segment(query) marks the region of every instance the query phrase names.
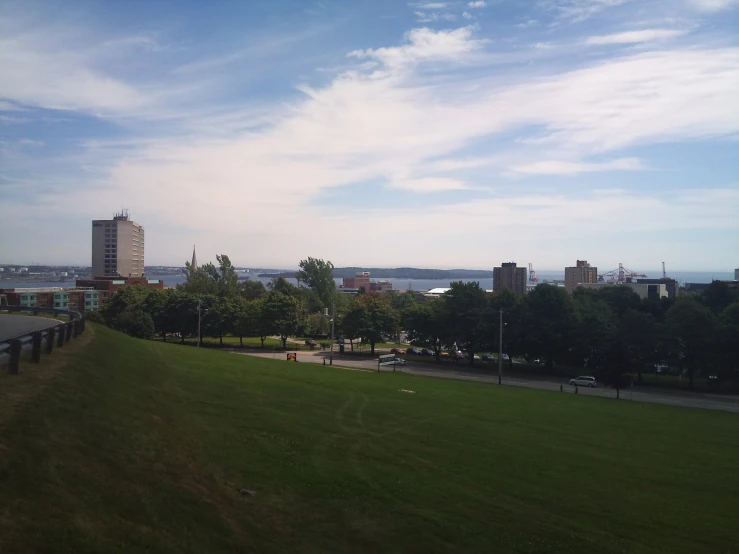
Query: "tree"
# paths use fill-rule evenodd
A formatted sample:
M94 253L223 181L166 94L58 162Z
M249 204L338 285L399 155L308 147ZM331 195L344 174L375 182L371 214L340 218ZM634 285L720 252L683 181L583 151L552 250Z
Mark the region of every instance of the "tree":
M247 280L242 282L241 289L241 296L247 300L254 300L262 298L267 295L267 291L264 285L261 281Z
M575 316L573 339L568 357L578 366L583 365L596 372L604 370L614 352L614 344L617 340L618 320L615 313L608 304L597 296L580 296L575 302Z
M267 286L270 292L278 292L291 297L296 298L300 298L300 290L296 286L291 284L287 280L282 277L277 277L268 283Z
M301 260L299 264L300 269L296 274L296 278L300 281L304 282L312 291L314 291L324 306L329 306L332 302L336 288L333 273L334 265L329 261L308 257L308 260Z
M364 342L369 342L371 349L371 354L374 355L376 342L381 342L387 337L392 336L397 326L397 315L390 306L387 300L375 294L356 295L352 306L343 318L343 330L349 337L361 337Z
M287 338L295 334L299 324L299 315L298 311L299 307L297 299L277 291L273 290L267 297L263 306L263 315L262 319L266 329L271 334L279 335L286 350Z
M180 334L181 342L184 343L185 337L194 333L197 327L197 308L198 300L196 296L185 292L181 288L177 288L168 294L165 304L164 309L168 321L167 325L169 329L176 331Z
M150 315L139 308L132 308L124 311L118 315L115 321L114 327L135 338L150 339L155 333L154 323Z
M243 347L243 336L258 336L260 331L259 324L261 303L257 301L248 301L242 298L234 299L230 332L234 335L239 337L240 341L240 346Z
M389 295L391 307L397 312L399 320L399 330L407 330L408 324L408 317L417 305L416 297L412 291L407 291L400 294L393 294ZM396 340L400 339L399 335Z
M408 335L408 339L413 342L417 342L426 345L431 346L434 350L437 362L440 361L441 350L448 340L445 334L446 326L446 316L443 301L439 299L435 299L426 302L417 304L409 311L405 317L405 329Z
M450 289L442 298L444 309L443 325L444 329L441 334L447 336L449 341L454 341L459 349L466 350L469 357L470 364L474 364L474 353L485 341L485 334L484 317L487 307L485 292L480 286L478 282L465 283L460 281L450 283Z
M138 284L136 285L119 288L103 306L100 311L109 326L116 328L116 320L124 311L133 312L143 310L144 304L151 290Z
M563 288L552 285L541 284L536 287L524 297L523 312L525 334L522 347L528 356L545 359L545 367L551 370L555 360L566 359L569 352L570 339L575 322L575 312L573 299Z
M503 336L503 353L508 353L508 367L512 368L513 356L522 352L521 344L523 327L522 316L522 297L507 288L490 295L487 310L484 315L484 336L481 341L482 345L487 345L491 351L498 349L500 326L500 310L503 310L504 329Z
M630 309L625 312L619 323L618 334L619 339L625 346L630 371L636 371L638 383L642 381L642 373L648 365L654 364L658 341L656 321L650 313Z
M694 389L694 380L696 371L700 363L705 363L712 354L711 343L715 335L716 321L711 311L691 297L680 297L666 315L665 320L665 327L668 332L672 361L687 371L690 381L689 388Z
M233 321L235 316L234 299L226 297L218 297L208 296L203 298L201 309L203 312L201 316L201 334L207 336L219 338L219 345L223 346L223 336L229 332L233 327Z
M161 335L162 339L166 342L166 335L168 330L170 330L170 319L166 309L167 300L170 290L154 289L150 289L143 303L143 308L152 318L155 328L155 332Z
M217 271L215 267L212 263L208 263L194 270L188 261L183 271L186 277L185 283L178 284L176 288L182 292L205 295L218 293L218 285L210 276Z
M735 301L739 298L738 294L736 289L732 290L726 282L717 281L713 281L703 292L699 297L700 302L710 309L714 314L718 315Z

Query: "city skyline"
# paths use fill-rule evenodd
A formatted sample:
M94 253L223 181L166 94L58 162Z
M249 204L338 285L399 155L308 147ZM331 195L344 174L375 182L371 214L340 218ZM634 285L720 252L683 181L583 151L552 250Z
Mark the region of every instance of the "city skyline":
M201 2L105 4L91 2L5 3L0 8L0 139L2 207L0 264L90 264L90 223L125 207L146 230L148 265L184 266L195 243L202 262L226 252L238 266L292 269L307 255L331 260L336 266L415 267L489 269L510 261L552 272L586 258L603 271L623 265L656 273L664 259L669 271L733 271L739 263L739 104L739 2L732 0L542 0L526 4L491 0L471 2L226 2L207 10Z

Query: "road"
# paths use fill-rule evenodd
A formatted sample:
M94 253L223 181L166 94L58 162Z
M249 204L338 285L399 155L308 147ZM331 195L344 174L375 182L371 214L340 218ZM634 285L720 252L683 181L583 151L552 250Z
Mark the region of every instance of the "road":
M640 387L620 391L621 399L639 402L646 402L676 406L718 410L739 413L739 396L716 395ZM460 367L439 367L432 363L421 361L408 361L405 366L398 366L398 370L408 374L439 378L445 378L498 384L497 365L481 365L476 369ZM561 386L564 393L575 394L575 387L569 386L566 378L534 376L525 376L507 377L505 367L502 384L551 391L559 391ZM358 358L334 354L334 365L350 369L377 371L377 359ZM298 352L299 362L324 364L324 358L328 365L328 353L321 351L311 352ZM607 398L615 398L616 390L608 388L591 388L578 387L577 394ZM285 353L265 353L243 352L234 350L233 353L273 359L285 359ZM394 371L391 366L380 369L384 371Z
M63 322L51 318L17 315L10 315L0 314L0 341L3 341L25 335L32 332L46 329L58 325Z

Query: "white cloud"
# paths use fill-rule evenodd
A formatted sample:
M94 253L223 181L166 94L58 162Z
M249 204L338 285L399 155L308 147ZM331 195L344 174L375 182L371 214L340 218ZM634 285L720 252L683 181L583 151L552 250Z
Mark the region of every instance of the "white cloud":
M418 21L422 23L428 22L443 21L452 21L456 20L456 15L450 13L428 12L415 12Z
M657 29L644 29L646 30L632 31L613 34L589 37L585 42L590 45L627 44L669 39L684 35L687 32L683 30Z
M423 3L413 4L414 7L418 9L432 10L439 9L445 9L449 4L445 2L433 2L431 3Z
M622 158L600 163L594 163L548 160L544 161L538 161L524 165L511 167L511 169L514 173L518 173L534 175L576 175L582 173L613 171L630 171L647 169L639 159L635 158Z
M540 0L539 4L545 8L555 11L560 18L577 22L583 21L602 11L622 5L633 0Z
M33 139L23 138L19 140L19 144L22 146L33 147L40 147L45 145L44 141L37 140Z
M538 25L538 20L532 19L530 19L526 21L518 24L515 26L518 28L524 29L534 27Z
M475 0L468 2L467 6L470 8L482 8L486 6L487 5L485 0Z
M482 48L486 41L472 38L472 27L464 27L449 31L441 30L437 31L427 28L414 29L405 34L407 44L401 46L351 51L347 56L351 57L376 59L389 68L397 68L410 64L433 60L438 61L451 61L459 59L465 55Z
M702 10L711 12L712 11L717 11L739 5L739 0L689 0L690 4Z
M401 189L422 193L428 193L444 191L467 190L475 188L457 179L438 177L429 177L425 178L407 179L402 178L394 179L391 183L392 188Z
M471 19L472 17L472 16L469 12L465 11L462 13L462 17L465 19Z

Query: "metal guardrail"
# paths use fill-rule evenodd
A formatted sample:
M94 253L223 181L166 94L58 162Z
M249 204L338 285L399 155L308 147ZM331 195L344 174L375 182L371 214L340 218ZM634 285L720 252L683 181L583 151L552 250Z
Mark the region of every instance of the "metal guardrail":
M12 374L19 374L20 360L23 351L31 350L31 360L36 363L40 363L42 348L48 356L52 353L55 346L60 347L83 332L85 328L85 319L83 314L77 311L54 308L18 306L0 306L0 312L21 313L32 315L43 314L50 314L57 317L67 316L69 321L55 324L46 329L23 334L0 342L0 365L8 365L8 372Z

